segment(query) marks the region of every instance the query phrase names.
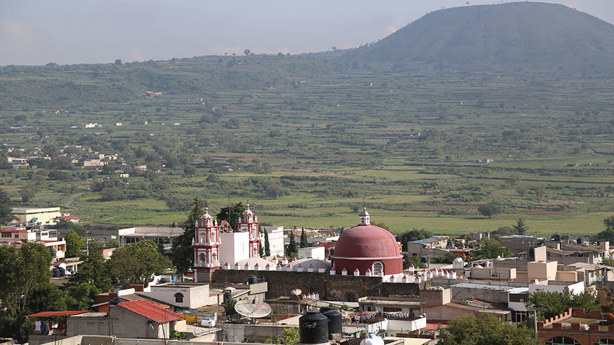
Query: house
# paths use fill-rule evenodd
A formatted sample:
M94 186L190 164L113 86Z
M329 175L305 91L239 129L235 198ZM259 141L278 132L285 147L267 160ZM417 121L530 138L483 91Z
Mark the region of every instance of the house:
M99 312L92 312L75 315L68 317L67 321L66 332L66 336L89 335L108 335L111 329L113 335L118 337L135 338L169 338L171 332L178 331L182 332L186 330L186 322L181 314L176 313L144 300L137 300L133 301L127 301L110 305L109 313Z
M19 249L24 243L30 243L32 242L44 244L49 250L54 260L65 258L66 242L63 238L57 238L57 230L33 229L18 227L8 227L8 228L0 231L0 245L11 245Z

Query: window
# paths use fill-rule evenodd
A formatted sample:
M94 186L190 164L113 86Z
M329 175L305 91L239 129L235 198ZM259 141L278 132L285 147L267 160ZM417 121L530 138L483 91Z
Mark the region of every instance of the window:
M372 267L372 271L374 276L378 276L379 275L383 272L384 268L382 263L380 262L375 262Z
M614 339L600 339L593 344L598 345L613 345L614 343Z
M181 293L177 293L174 295L175 299L175 303L183 303L184 297L185 296Z
M206 260L206 255L203 253L202 252L199 256L199 262L204 263Z
M563 336L558 336L560 337L556 337L552 338L546 342L546 345L581 345L580 343L571 338Z

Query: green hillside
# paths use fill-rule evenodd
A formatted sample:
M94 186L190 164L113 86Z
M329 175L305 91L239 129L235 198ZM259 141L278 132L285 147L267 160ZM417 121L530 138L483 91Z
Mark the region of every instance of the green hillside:
M614 64L614 26L597 18L562 5L526 2L492 5L459 7L433 12L413 22L377 43L363 47L349 53L347 59L372 62L418 62L445 66L515 68L526 70L539 69L577 69L612 68Z

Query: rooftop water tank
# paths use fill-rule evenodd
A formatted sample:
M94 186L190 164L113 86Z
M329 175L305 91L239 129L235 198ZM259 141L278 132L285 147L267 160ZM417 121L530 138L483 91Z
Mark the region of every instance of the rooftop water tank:
M320 344L328 342L328 318L320 313L319 311L309 311L299 318L299 330L300 342L306 344Z

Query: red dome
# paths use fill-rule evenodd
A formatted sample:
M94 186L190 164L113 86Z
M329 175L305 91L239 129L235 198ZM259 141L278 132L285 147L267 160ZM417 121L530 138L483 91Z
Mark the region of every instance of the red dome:
M384 259L401 258L396 238L388 231L378 226L367 224L369 225L358 225L342 233L336 245L332 258L365 258Z

